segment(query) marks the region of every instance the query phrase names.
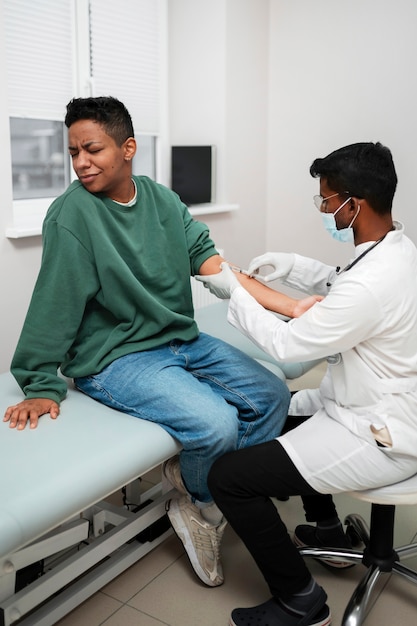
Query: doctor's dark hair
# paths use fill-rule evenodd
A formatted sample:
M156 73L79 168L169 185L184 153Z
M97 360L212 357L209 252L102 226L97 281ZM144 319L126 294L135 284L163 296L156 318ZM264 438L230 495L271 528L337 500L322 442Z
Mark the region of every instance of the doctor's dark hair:
M131 116L123 103L113 97L102 97L73 98L67 105L67 111L64 122L67 128L79 120L92 120L102 125L106 133L113 138L116 143L119 147L130 137L134 137L134 131Z
M380 143L363 142L349 145L339 149L322 158L318 158L311 164L310 173L315 178L320 177L325 179L330 189L340 193L348 192L349 196L366 199L374 211L380 214L390 213L397 184L397 177L391 153L389 149Z

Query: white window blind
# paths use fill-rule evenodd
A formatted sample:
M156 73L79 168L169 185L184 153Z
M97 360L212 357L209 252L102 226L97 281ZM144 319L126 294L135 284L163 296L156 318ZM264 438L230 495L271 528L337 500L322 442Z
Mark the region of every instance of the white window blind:
M71 0L3 0L4 7L6 55L7 59L9 116L62 120L65 113L65 106L73 94L73 67L72 63L73 51L72 35L73 29Z
M91 68L93 90L95 96L112 95L125 103L131 115L136 132L158 134L160 127L160 31L159 2L155 0L122 0L115 6L114 0L90 0Z

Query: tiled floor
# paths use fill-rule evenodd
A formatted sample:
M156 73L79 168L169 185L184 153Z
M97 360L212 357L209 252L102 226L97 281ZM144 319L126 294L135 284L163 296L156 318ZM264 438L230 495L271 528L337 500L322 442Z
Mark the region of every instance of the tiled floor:
M225 533L222 548L222 556L226 580L223 586L214 589L205 587L194 575L178 539L174 535L59 622L59 626L157 626L162 624L172 626L227 626L230 611L237 606L250 606L260 603L269 597L265 583L248 553L234 533L228 528ZM379 626L392 625L415 626L417 614L417 588L405 580L391 579L383 593L366 620L366 626ZM345 571L330 572L314 561L309 560L309 566L315 577L328 593L334 624L340 624L345 604L365 569L360 565ZM281 514L290 530L303 519L302 509L298 498L292 498L287 502L278 504ZM340 514L359 510L366 516L368 506L345 497L337 500ZM412 529L403 542L409 541L416 530Z
M238 538L231 529L227 527L222 546L222 556L225 574L225 584L217 588L206 588L195 576L184 553L182 545L174 535L64 618L58 622L59 626L187 626L227 626L231 610L238 606L253 606L269 598L268 589L250 556ZM366 620L366 626L386 626L390 625L414 626L417 619L417 587L403 579L394 578L388 581L385 588ZM353 589L365 570L361 564L347 570L330 572L314 560L308 560L310 568L317 581L327 590L334 625L340 624L345 606ZM397 511L396 544L410 542L417 531L417 518L414 507L403 507ZM287 502L279 502L278 506L289 531L304 520L300 498L292 498ZM352 511L359 512L368 520L369 506L347 496L339 496L335 498L341 518ZM314 382L311 373L305 382Z

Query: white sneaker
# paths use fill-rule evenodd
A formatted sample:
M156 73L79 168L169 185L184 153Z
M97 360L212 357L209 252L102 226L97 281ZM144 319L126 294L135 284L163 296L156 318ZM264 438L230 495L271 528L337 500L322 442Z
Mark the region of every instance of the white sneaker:
M182 494L188 494L182 478L179 459L178 454L163 463L162 470L163 475L174 488Z
M202 517L200 509L192 503L188 496L184 495L177 499L172 499L168 504L167 514L176 533L182 542L192 566L199 578L207 585L213 587L223 584L224 580L222 565L220 559L220 543L227 523L224 518L218 525L212 525Z

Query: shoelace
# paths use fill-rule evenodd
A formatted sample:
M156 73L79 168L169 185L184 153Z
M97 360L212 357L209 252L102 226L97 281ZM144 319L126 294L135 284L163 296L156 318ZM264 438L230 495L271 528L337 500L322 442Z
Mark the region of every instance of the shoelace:
M196 547L203 550L212 550L214 554L215 558L218 558L220 553L220 539L217 533L213 536L209 533L203 528L199 528L193 532L194 542L193 542Z

